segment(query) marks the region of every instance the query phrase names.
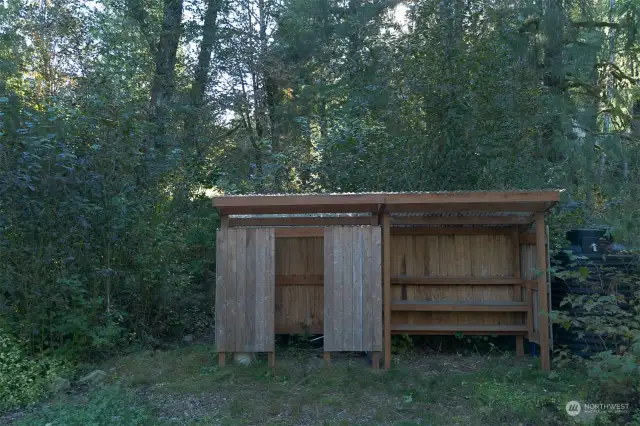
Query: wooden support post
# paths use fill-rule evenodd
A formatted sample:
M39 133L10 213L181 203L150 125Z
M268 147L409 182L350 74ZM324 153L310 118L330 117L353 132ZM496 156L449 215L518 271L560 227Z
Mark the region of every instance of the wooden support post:
M275 352L268 352L268 363L269 367L273 370L275 370Z
M521 357L525 356L524 355L524 337L521 335L517 335L516 338L516 356Z
M541 366L544 371L550 371L549 334L549 317L548 300L547 277L546 238L545 233L544 212L535 212L536 234L536 241L537 263L538 275L537 279L538 287L538 312L535 314L539 315L539 331Z
M377 351L376 351L372 353L372 367L374 370L378 370L379 369L380 357L380 353Z
M521 278L520 242L519 227L514 227L511 235L511 239L513 258L513 278ZM522 302L523 298L522 291L522 285L516 284L514 287L514 301L518 302ZM524 317L524 325L533 320L525 314L516 313L515 315L518 320L518 324L521 324Z
M513 231L511 236L512 240L513 260L513 278L521 278L521 272L520 249L520 243L519 232L516 226ZM522 286L517 284L514 288L514 301L522 301Z
M226 229L229 228L229 216L227 215L222 215L221 218L221 227L222 229Z
M224 352L219 352L218 355L218 362L220 367L224 367L225 365L226 357L226 353Z
M527 337L530 340L534 338L534 317L535 313L533 309L533 285L537 285L537 281L532 284L527 284L526 295L527 293L527 319L528 317L527 326L528 330Z
M326 350L323 354L324 364L325 367L329 367L330 365L330 363L331 353L327 351Z
M389 369L391 365L391 272L390 268L391 260L390 246L391 248L390 233L390 219L388 213L384 213L383 216L383 304L384 334L383 342L384 350L384 368Z

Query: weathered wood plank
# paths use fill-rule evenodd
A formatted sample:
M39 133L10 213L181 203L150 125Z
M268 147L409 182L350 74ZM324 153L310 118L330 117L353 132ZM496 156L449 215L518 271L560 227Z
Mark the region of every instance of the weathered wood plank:
M247 229L235 229L236 239L236 278L235 282L236 296L236 312L234 328L235 328L235 351L242 352L249 349L244 347L246 341L244 336L246 329L246 302L247 294L246 290L247 286L246 272L247 262L246 254L247 250Z
M454 301L450 302L434 301L402 300L394 300L392 303L392 311L420 311L467 312L526 312L528 308L524 302L502 302L498 301L486 302L470 302Z
M225 233L224 229L218 229L216 237L216 286L215 317L216 321L215 328L216 350L220 352L225 352L226 336L225 330L226 312L226 306L225 283L227 273L226 269L228 264L225 250L226 246ZM224 364L224 355L221 360Z
M257 281L256 283L257 273L257 257L256 249L261 242L256 239L258 234L256 229L246 229L246 242L245 265L246 271L245 282L246 284L245 289L244 326L242 347L244 351L251 352L255 352L257 345L257 341L259 340L261 331L258 325L264 321L263 310L257 306L256 299Z
M255 236L255 246L249 249L255 253L255 269L256 273L255 278L255 284L256 288L255 295L255 308L256 312L254 320L256 332L255 335L255 352L269 351L265 347L269 340L266 329L269 319L268 320L270 305L266 302L268 290L268 274L266 254L270 248L268 246L267 233L262 230L257 230Z
M324 342L325 354L328 354L333 344L333 331L335 327L334 323L335 311L335 305L333 293L334 291L334 270L333 229L325 229L324 245L324 302Z
M392 331L398 331L411 332L415 331L444 332L485 332L490 335L493 332L514 332L525 333L527 330L526 325L498 325L492 324L470 325L461 324L453 325L431 324L392 324Z
M524 339L522 335L518 335L517 337L516 335L516 354L519 358L520 357L524 356Z
M374 288L375 283L372 275L374 268L372 264L373 235L375 227L364 228L361 233L362 255L361 267L362 271L362 287L361 291L362 313L362 323L361 346L364 348L369 347L373 348L374 344L374 315L373 308L375 304L375 292Z
M524 281L520 278L496 276L490 277L448 276L395 276L391 278L391 283L395 285L405 285L409 284L416 285L500 285L523 285ZM441 263L450 264L451 262L443 259ZM440 253L447 253L445 250Z
M274 351L270 351L269 353L268 351L268 363L269 367L273 370L275 370L275 353Z
M268 312L269 306L266 302L268 288L267 290L268 280L266 252L268 248L264 246L269 243L265 237L267 234L258 230L255 236L255 247L250 249L255 253L255 284L256 288L255 295L255 302L256 314L254 320L256 332L255 339L255 352L264 350L265 345L268 341L268 337L266 334L266 327L269 313Z
M391 365L391 249L391 244L390 221L389 215L386 212L383 216L383 238L382 242L384 246L383 249L383 306L384 312L383 316L384 322L384 368L389 369Z
M353 305L352 322L352 331L353 329L352 343L354 350L363 351L363 299L364 257L363 243L364 235L368 233L369 228L352 228L353 256L353 284L351 287Z
M362 227L344 227L325 230L324 246L325 250L325 281L324 285L325 299L325 323L324 350L329 352L334 351L370 351L382 348L381 306L382 292L381 285L380 228L366 226ZM374 247L374 234L377 242ZM379 252L374 255L374 249Z
M340 228L334 228L332 237L333 241L334 258L333 269L333 291L334 313L333 322L334 326L333 333L333 350L339 350L343 342L343 334L344 332L342 320L344 314L343 310L344 304L343 289L341 284L343 279L343 268L345 268L345 249L341 240Z
M464 335L476 335L480 336L495 335L504 335L515 336L519 335L526 336L526 331L518 330L505 331L499 330L486 331L486 330L479 331L473 330L467 330L461 331L456 329L446 330L433 330L431 329L422 331L413 329L409 330L397 329L399 330L392 329L392 335L399 335L403 334L431 336L440 335L444 336L447 335L458 335L460 332Z
M344 350L353 350L353 305L352 288L354 284L353 276L354 272L353 251L353 233L354 229L351 227L344 227L339 230L340 239L344 250L342 260L343 264L342 271L342 280L340 283L343 303L342 312L342 340L340 346Z
M263 346L260 351L269 351L274 354L275 346L275 273L276 269L275 264L275 232L273 228L264 229L265 236L264 237L265 242L264 247L264 257L266 258L264 271L265 279L265 293L264 306L266 310L265 316L265 322L263 332ZM274 355L274 364L275 362L275 353Z
M464 227L391 227L390 231L392 235L509 235L511 231L509 227L474 227L470 228Z
M225 300L227 304L225 322L226 334L227 338L226 343L226 350L230 352L235 351L236 334L234 325L237 321L237 313L236 292L235 283L236 279L237 239L237 231L230 229L226 229L227 240L226 251L228 262L227 281L225 287Z
M371 296L367 299L367 303L371 304L371 309L373 313L373 337L370 350L378 352L383 350L382 294L383 294L382 261L382 248L381 227L373 227L372 232L371 261L370 260L371 271L369 289Z
M512 259L511 266L512 275L517 278L521 278L520 253L519 228L514 226L511 236L511 255ZM520 303L523 299L523 284L514 285L514 300ZM516 319L518 323L526 323L532 319L523 314L516 314Z
M519 215L517 216L425 216L391 217L391 224L394 225L496 225L531 224L534 220L531 215Z
M220 231L217 238L218 285L216 291L216 328L217 350L221 352L258 352L273 351L274 341L275 243L274 229L237 229L231 228Z
M284 226L288 227L303 226L314 226L312 227L325 226L356 225L369 225L372 220L372 216L359 216L351 217L348 216L344 217L279 217L267 218L261 217L255 218L229 218L229 227L265 227Z
M339 248L334 247L335 241L335 228L327 228L324 232L324 253L325 257L324 272L324 290L325 312L324 320L323 324L324 328L324 350L328 352L332 351L335 346L337 319L339 315L337 302L339 297L336 294L338 290L335 283L338 277L338 273L335 269L339 261L336 257L338 253Z

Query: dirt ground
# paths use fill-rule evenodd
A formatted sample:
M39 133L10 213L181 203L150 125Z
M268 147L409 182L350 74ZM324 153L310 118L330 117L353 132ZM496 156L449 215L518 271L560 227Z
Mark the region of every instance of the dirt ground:
M512 425L565 425L571 422L564 409L567 402L585 393L584 380L571 371L540 372L535 357L516 358L507 353L490 356L430 355L396 355L390 371L373 370L367 358L358 353L333 356L331 367L325 368L321 350L295 349L278 352L275 373L267 365L266 356L260 357L250 366L230 365L220 368L211 344L192 344L164 351L141 351L106 362L102 367L109 378L100 390L88 390L64 396L18 419L18 424L161 424L200 425Z

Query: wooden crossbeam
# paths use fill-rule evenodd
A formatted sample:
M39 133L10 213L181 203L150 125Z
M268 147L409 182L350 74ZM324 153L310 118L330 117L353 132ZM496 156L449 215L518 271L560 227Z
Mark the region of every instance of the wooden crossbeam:
M509 235L511 232L511 228L462 228L448 227L444 228L426 227L391 227L390 230L391 235L488 235ZM311 227L287 227L275 228L277 238L324 237L324 227L316 226ZM519 240L519 244L529 244L536 245L536 240L535 235L521 234ZM368 217L369 222L374 219Z
M524 225L531 224L534 220L531 215L520 216L415 216L391 217L391 224L394 225Z
M395 285L508 285L525 284L523 279L511 277L469 277L437 276L393 276L391 279L391 283Z
M529 288L537 285L537 280L525 280L513 277L435 277L431 276L427 277L423 276L395 276L391 278L391 284L396 285L520 285ZM289 275L277 274L275 280L275 285L324 285L324 276L320 274L298 275Z
M480 332L488 334L504 332L515 333L526 333L527 329L527 325L494 325L490 324L482 325L469 325L461 324L451 325L429 324L391 324L391 330L397 332L405 332L410 334L413 332L444 332L451 333Z
M522 302L461 302L455 301L451 302L431 301L401 300L392 301L391 309L394 311L434 311L467 312L526 312L528 308L526 304Z
M403 330L393 331L392 329L391 335L399 335L406 334L415 335L436 336L434 335L447 336L456 335L460 333L466 336L473 335L477 335L481 336L492 335L519 336L526 336L526 332L520 331L493 331L489 332L485 331L468 331L470 330L462 331L457 330L455 331L448 330L442 331L431 330L425 331L401 331Z
M509 227L498 228L494 227L425 227L391 227L391 235L509 235L513 230Z
M267 218L263 217L245 218L229 218L229 226L234 227L259 227L282 226L334 226L357 225L371 225L372 221L372 215L366 216L344 217L279 217Z

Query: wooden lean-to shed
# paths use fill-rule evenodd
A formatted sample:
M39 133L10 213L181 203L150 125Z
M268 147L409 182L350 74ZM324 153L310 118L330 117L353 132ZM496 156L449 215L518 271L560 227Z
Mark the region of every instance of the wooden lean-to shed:
M274 342L276 334L323 334L325 361L333 351L364 351L373 353L374 369L378 366L379 354L383 352L385 369L391 366L391 334L454 335L514 335L517 355L524 355L523 338L539 344L542 368L550 369L550 341L548 316L547 243L544 214L560 199L561 190L541 191L388 193L217 196L212 200L222 219L217 236L216 340L220 363L224 365L226 353L268 352L270 364L274 364Z

